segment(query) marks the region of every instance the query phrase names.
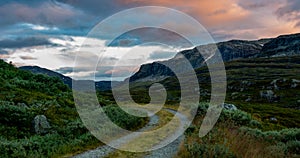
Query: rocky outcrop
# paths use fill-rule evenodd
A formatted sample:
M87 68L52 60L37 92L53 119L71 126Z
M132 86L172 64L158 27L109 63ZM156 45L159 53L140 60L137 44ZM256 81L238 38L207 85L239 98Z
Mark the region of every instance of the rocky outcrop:
M44 134L48 132L50 128L51 128L49 123L45 115L37 115L34 119L33 121L35 133L40 134Z
M164 64L176 66L183 72L187 70L185 67L182 67L182 60L184 57L189 60L193 68L198 68L205 65L204 60L200 52L204 53L207 55L214 54L217 47L222 57L224 62L232 61L232 60L244 58L270 57L300 55L300 34L295 34L291 35L285 35L272 39L263 39L255 41L231 40L231 41L216 43L218 44L211 44L199 46L196 48L179 52L175 57L169 60L160 62L156 62L148 64L142 65L139 71L130 78L131 81L134 81L144 79L148 80L160 78L164 78L168 76L173 76L174 74L171 69L167 68Z
M237 109L237 107L233 104L224 103L223 102L222 107L227 110L236 111Z
M202 54L204 54L208 57L214 54L218 49L224 61L230 61L235 59L244 58L249 58L259 54L263 46L257 42L252 41L232 40L231 41L216 43L218 44L211 44L199 46L193 49L181 51L173 58L169 60L142 65L137 73L134 74L130 79L130 81L134 81L144 79L163 78L169 76L174 76L174 72L165 65L170 65L176 67L178 72L184 72L188 69L182 65L184 58L185 58L189 61L193 68L198 68L205 65L204 59Z
M279 100L281 98L275 94L274 91L270 90L263 90L261 91L260 92L260 97L263 99L265 99L269 102L274 102Z
M292 35L283 35L273 39L269 42L264 45L262 49L262 53L257 56L262 57L270 57L287 56L300 55L300 34L294 34Z

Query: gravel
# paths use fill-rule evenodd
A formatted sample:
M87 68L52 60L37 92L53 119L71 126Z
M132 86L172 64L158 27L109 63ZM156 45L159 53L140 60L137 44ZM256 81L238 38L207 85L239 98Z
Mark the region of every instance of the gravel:
M174 157L177 153L179 148L180 143L184 140L184 135L181 135L181 136L171 143L167 145L162 148L149 152L147 152L146 158L156 158L161 157L166 158L170 158ZM87 151L78 155L74 156L74 158L101 158L107 156L111 153L117 150L107 145L104 145L92 150ZM130 141L139 136L140 135L136 133L132 133L119 139L112 142L110 143L117 147L118 146L120 146L125 143ZM157 125L159 121L159 117L157 115L153 115L150 119L147 125L146 125L142 128L138 130L139 132L146 131L151 129ZM177 112L177 117L179 117L181 121L181 124L180 128L182 128L183 124L182 122L186 121L188 119L183 115ZM176 115L176 111L169 109L165 109L168 111ZM166 138L166 140L161 142L159 145L163 144L167 142L168 142ZM173 139L171 138L177 135L173 134L175 135L169 137L168 139ZM180 132L180 129L177 131Z

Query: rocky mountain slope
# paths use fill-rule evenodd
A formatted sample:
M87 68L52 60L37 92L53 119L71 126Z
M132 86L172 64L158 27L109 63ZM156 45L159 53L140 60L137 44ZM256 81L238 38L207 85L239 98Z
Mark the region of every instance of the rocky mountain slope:
M272 40L264 45L261 52L263 52L258 56L265 57L269 57L284 56L288 56L299 55L300 53L300 32L299 34L287 35L282 35Z
M295 34L291 35L286 35L280 36L276 38L270 39L263 39L255 41L232 40L224 42L216 43L216 45L222 57L224 62L232 61L233 60L247 58L268 57L285 56L300 55L300 34ZM202 56L198 50L205 52L207 54L215 54L216 49L214 48L214 44L209 44L207 45L203 45L193 49L189 50L185 50L180 52L173 58L169 60L147 64L141 66L139 71L133 75L130 79L130 81L143 80L148 80L160 78L164 78L168 76L173 76L174 74L169 68L163 65L181 65L183 56L188 59L191 64L195 69L201 67L205 65L204 60ZM183 66L179 71L183 72L186 70Z

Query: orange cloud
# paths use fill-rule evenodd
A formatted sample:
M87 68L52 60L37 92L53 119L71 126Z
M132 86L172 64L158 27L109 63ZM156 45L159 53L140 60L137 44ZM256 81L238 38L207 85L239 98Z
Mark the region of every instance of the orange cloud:
M142 5L157 5L161 6L170 7L184 12L192 16L198 20L202 23L207 26L211 26L220 24L229 23L232 21L235 21L244 18L248 15L248 11L243 9L238 5L236 4L236 0L220 0L216 1L206 0L191 0L187 1L179 0L153 0L149 1L143 0L125 0L121 2L126 4L133 3L138 3Z
M222 40L235 38L244 39L253 39L265 37L275 37L281 34L295 33L300 32L300 27L294 27L296 26L300 26L300 22L296 21L284 21L275 14L278 9L288 5L288 3L284 0L280 0L276 2L272 1L264 1L254 0L250 1L246 0L219 0L215 1L209 0L191 0L187 1L181 0L141 0L120 0L120 3L128 5L133 4L136 6L150 5L155 6L161 6L173 8L184 12L192 16L196 19L213 34L218 35L221 37L227 37L226 39L222 38ZM186 29L187 32L194 32L183 24L176 24L176 22L169 21L164 25L177 25L181 29ZM156 14L162 14L161 12Z

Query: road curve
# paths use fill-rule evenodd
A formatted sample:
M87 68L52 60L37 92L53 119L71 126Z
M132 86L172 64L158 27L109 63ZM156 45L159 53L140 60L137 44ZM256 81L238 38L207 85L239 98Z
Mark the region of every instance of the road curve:
M162 148L149 152L145 153L145 158L156 158L158 157L171 158L175 156L178 150L180 144L184 138L183 134L171 143L167 145ZM75 158L100 158L108 156L108 155L116 150L116 149L113 148L107 145L104 145L92 150L87 151L77 155L73 156ZM158 123L159 122L159 118L157 115L153 115L145 126L136 132L140 132L150 130L155 127ZM140 135L136 133L132 133L119 139L112 142L115 146L120 146L130 141L139 136ZM183 129L184 122L188 120L187 117L182 114L178 113L174 110L170 109L163 109L172 113L177 116L180 120L180 129ZM166 139L157 145L161 145L169 141ZM171 138L175 136L178 134L175 134L169 137L167 138L169 139L173 139ZM177 130L178 133L181 130Z

